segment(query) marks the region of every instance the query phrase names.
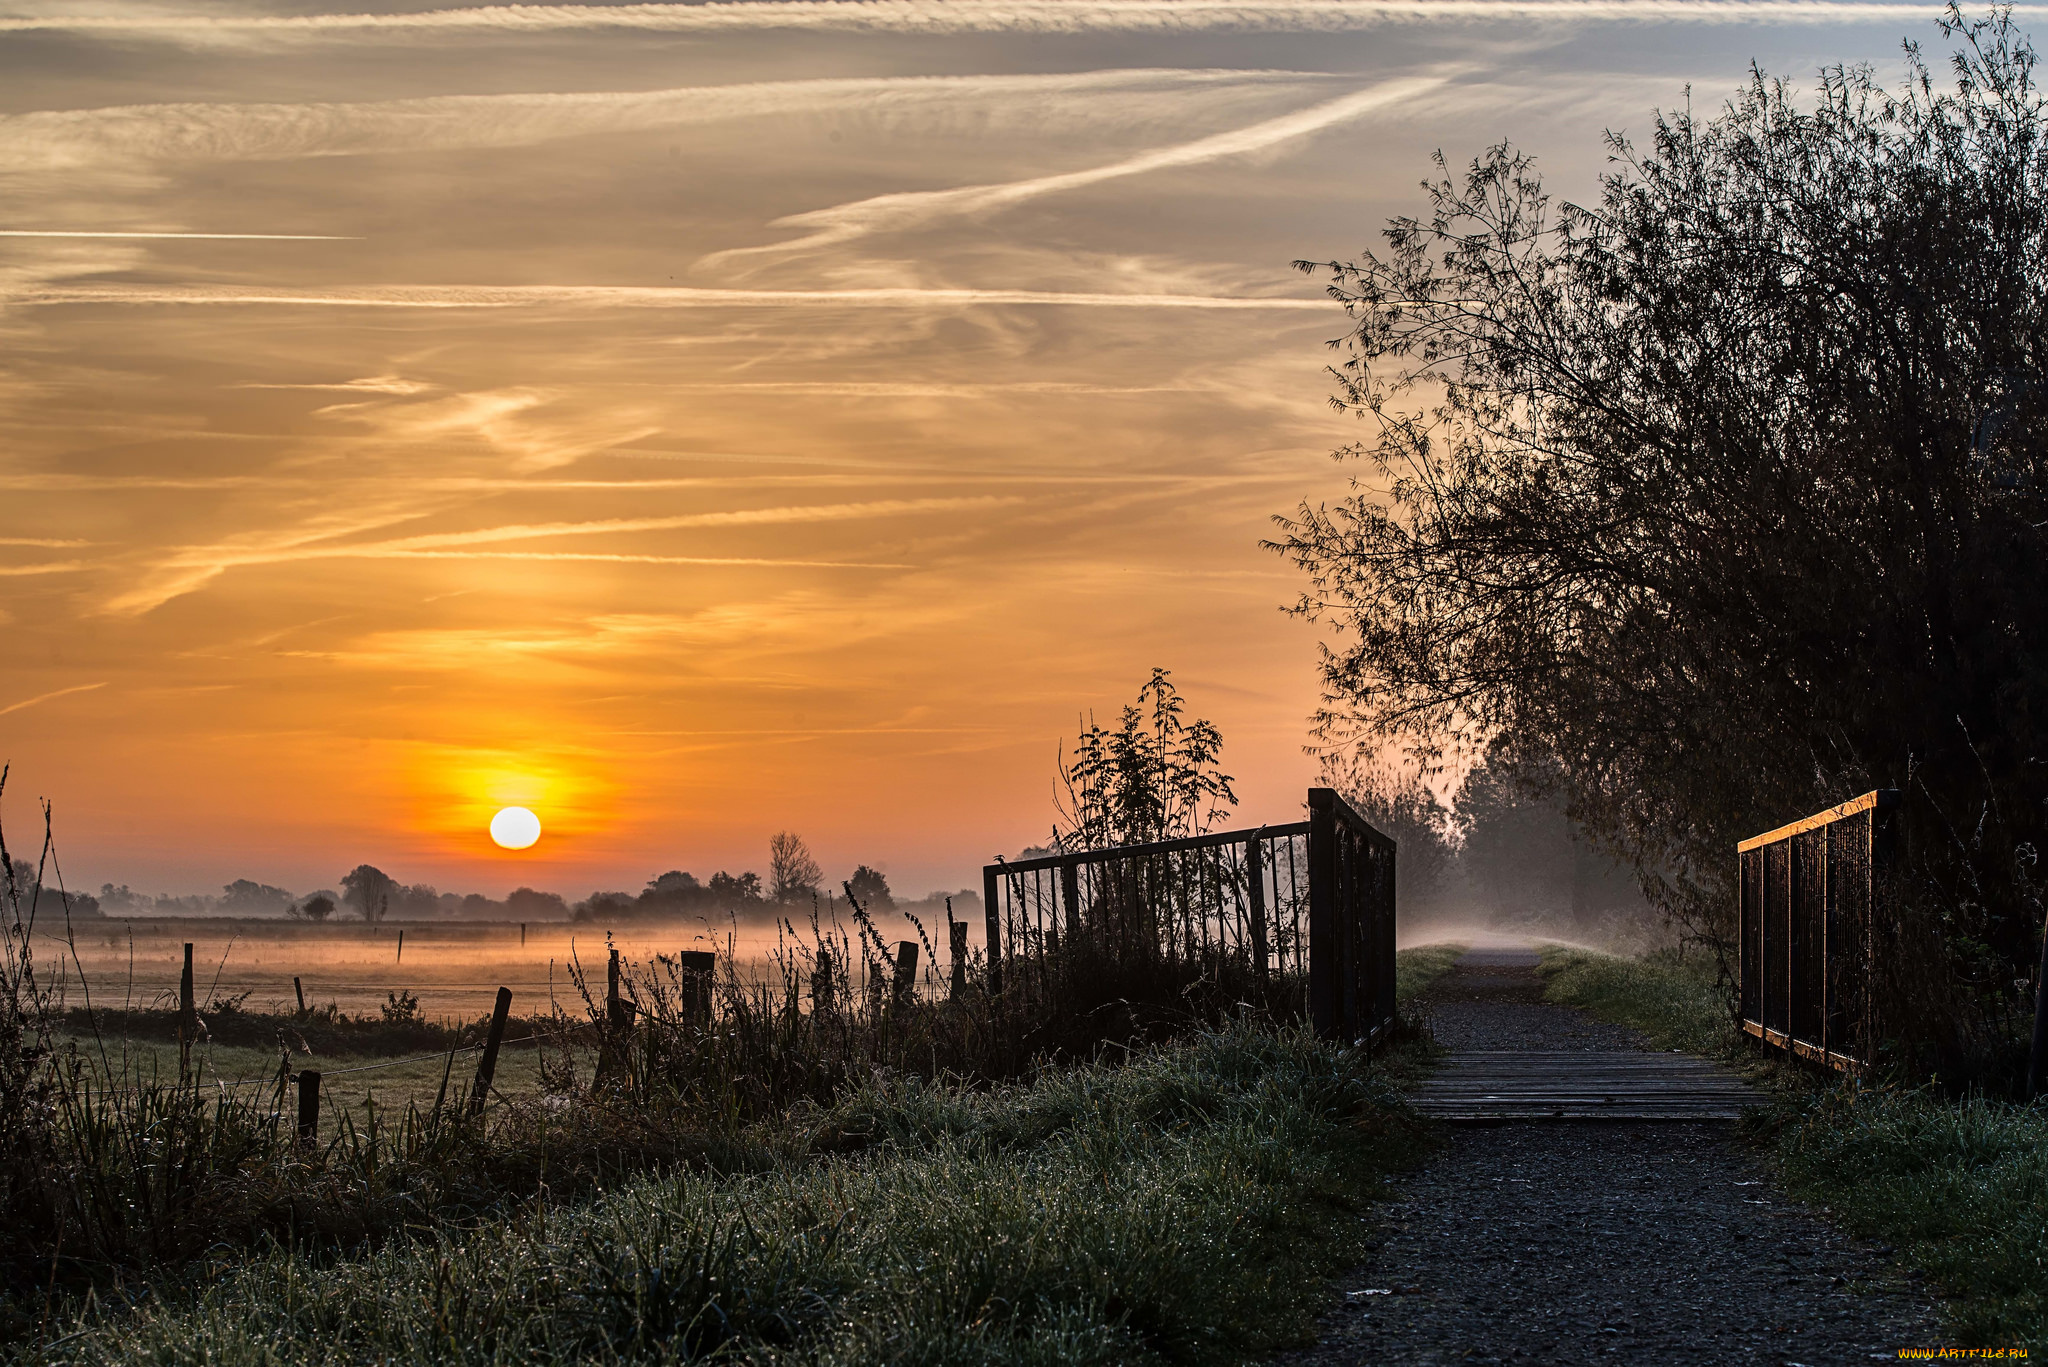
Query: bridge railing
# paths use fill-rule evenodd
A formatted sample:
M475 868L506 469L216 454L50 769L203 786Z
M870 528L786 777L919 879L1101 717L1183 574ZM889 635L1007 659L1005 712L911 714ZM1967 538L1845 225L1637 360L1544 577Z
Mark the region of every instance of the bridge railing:
M1769 1044L1842 1070L1868 1067L1875 1033L1873 952L1878 900L1891 857L1898 792L1881 789L1738 844L1740 1021L1744 1031Z
M1309 790L1310 820L1145 844L1076 851L988 865L983 869L989 984L996 991L1028 991L1060 1010L1077 963L1093 966L1097 989L1123 981L1233 983L1286 1014L1305 1010L1320 1035L1354 1041L1374 1038L1393 1019L1394 842L1373 828L1331 789Z

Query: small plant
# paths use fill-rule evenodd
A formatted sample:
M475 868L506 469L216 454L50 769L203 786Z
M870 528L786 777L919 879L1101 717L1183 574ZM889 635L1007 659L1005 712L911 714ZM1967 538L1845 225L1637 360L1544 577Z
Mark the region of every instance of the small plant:
M386 1025L412 1025L420 1023L422 1019L419 1001L415 993L409 990L387 992L387 1001L379 1009Z

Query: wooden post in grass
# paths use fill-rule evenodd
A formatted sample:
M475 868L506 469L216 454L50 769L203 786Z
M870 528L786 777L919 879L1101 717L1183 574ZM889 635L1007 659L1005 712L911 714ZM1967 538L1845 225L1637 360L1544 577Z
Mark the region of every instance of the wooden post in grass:
M470 1105L472 1114L482 1114L494 1080L495 1068L509 1012L512 994L509 988L501 986L498 990L484 1048L478 1064Z
M949 921L950 945L950 994L955 999L962 997L966 990L966 971L968 956L968 924L963 921Z
M293 980L298 1009L298 1015L302 1020L308 1014L300 977L295 975Z
M298 1075L298 1106L297 1137L302 1146L311 1147L317 1145L321 1073L316 1070L305 1070Z
M526 946L527 932L527 927L525 922L519 923L520 943L521 947Z
M405 933L403 927L398 930L396 954L395 962L402 962L402 958Z
M817 952L812 981L813 1016L819 1018L828 1015L833 1008L834 996L834 957L829 949L820 948Z
M700 1030L708 1029L711 1023L716 954L711 951L681 951L676 956L685 1015Z
M919 945L914 941L902 941L897 944L893 980L893 994L895 1010L903 1010L911 1004L915 984Z
M183 964L180 982L177 1026L180 1049L181 1075L189 1063L189 1053L196 1036L196 1005L194 999L194 944L186 941L183 946Z

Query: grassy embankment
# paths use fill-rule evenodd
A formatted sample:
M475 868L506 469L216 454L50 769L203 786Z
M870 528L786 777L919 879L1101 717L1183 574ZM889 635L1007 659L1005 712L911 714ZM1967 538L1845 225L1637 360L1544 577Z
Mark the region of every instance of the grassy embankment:
M1893 1244L1943 1294L1950 1331L1966 1346L2026 1346L2037 1360L2048 1357L2048 1109L1974 1097L1950 1098L1931 1089L1863 1085L1810 1075L1778 1088L1756 1134L1771 1145L1774 1164L1790 1193L1829 1210L1850 1230ZM1549 998L1644 1031L1658 1046L1731 1057L1744 1051L1709 962L1664 955L1629 961L1570 949L1544 951Z
M486 1129L410 1118L409 1137L384 1150L352 1137L297 1166L268 1159L193 1189L204 1205L245 1210L273 1231L192 1251L71 1290L46 1320L16 1300L20 1361L323 1361L672 1360L713 1350L754 1361L1239 1361L1298 1335L1325 1294L1326 1277L1357 1259L1366 1225L1357 1216L1383 1174L1417 1160L1427 1143L1393 1088L1424 1047L1400 1044L1371 1064L1288 1031L1237 1024L1136 1053L1126 1065L1058 1066L1011 1085L919 1081L900 1065L854 1076L825 1099L716 1115L681 1096L627 1134L602 1097L556 1109L540 1094ZM1446 968L1455 950L1402 955L1404 993ZM690 1096L731 1096L736 1076Z
M1241 1361L1298 1335L1323 1298L1326 1277L1359 1258L1366 1227L1358 1212L1384 1174L1416 1159L1426 1140L1389 1085L1351 1058L1296 1033L1232 1027L1142 1054L1125 1065L1063 1068L1016 1087L982 1089L905 1080L870 1082L826 1109L801 1107L779 1126L754 1126L717 1171L685 1170L628 1178L585 1204L553 1207L542 1197L468 1228L431 1230L359 1258L323 1259L279 1247L224 1260L204 1276L163 1287L127 1311L87 1308L33 1357L65 1362L676 1361L719 1350L738 1362L1120 1363Z

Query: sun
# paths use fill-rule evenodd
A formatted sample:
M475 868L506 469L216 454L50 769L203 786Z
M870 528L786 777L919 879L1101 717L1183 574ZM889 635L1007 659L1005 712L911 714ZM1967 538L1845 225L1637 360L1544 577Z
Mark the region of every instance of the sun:
M490 822L490 834L496 844L506 849L524 849L533 845L541 834L541 822L534 812L524 807L508 807L498 811Z

